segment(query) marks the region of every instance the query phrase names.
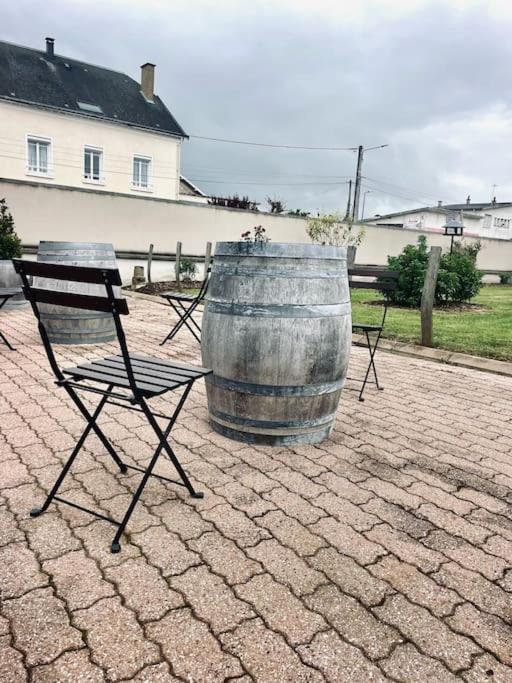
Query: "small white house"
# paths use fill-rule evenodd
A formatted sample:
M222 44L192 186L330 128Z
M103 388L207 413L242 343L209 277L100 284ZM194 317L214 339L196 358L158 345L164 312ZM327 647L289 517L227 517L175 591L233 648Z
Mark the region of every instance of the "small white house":
M465 236L486 237L508 240L512 239L512 202L496 202L472 203L469 196L464 204L438 205L434 207L425 207L382 215L377 215L362 222L374 225L399 227L406 229L415 229L436 232L443 232L448 217L455 215L462 216Z
M104 191L147 197L178 199L182 196L180 169L181 144L187 135L154 90L155 65L148 63L142 65L140 83L122 73L54 54L54 39L46 38L46 50L40 51L0 41L0 177L5 179ZM197 187L195 192L187 186L187 194L204 196Z

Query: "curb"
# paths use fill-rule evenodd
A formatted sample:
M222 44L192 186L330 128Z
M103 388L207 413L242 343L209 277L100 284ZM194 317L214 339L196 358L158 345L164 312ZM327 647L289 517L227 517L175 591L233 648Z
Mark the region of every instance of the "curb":
M505 376L512 377L512 362L503 361L435 348L426 347L410 343L381 339L379 346L379 350L415 358L443 363L457 367L461 367ZM157 296L135 292L130 290L123 290L123 294L129 297L145 300L168 307L168 305L164 300ZM357 346L366 347L366 343L364 337L360 335L352 335L353 344Z

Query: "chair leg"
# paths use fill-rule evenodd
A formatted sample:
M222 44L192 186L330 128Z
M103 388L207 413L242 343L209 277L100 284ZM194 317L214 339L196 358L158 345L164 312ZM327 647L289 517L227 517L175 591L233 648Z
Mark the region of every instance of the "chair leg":
M88 423L65 465L41 508L35 508L30 511L30 517L37 517L48 509L50 504L57 494L60 487L69 470L82 447L94 424L98 418L108 398L108 394L104 395L94 411L93 415L86 418ZM109 394L112 388L113 387L109 387Z
M0 330L0 338L4 343L10 350L15 351L16 349L10 343L3 333Z
M191 316L197 306L197 302L193 302L187 310L182 304L182 311L171 301L168 302L178 316L179 320L166 337L160 344L160 347L172 339L185 324L187 328L200 344L200 338L194 329L189 325L188 319L190 318L198 328L200 333L200 329Z
M191 312L189 316L190 321L194 326L199 333L201 333L201 328L191 314L195 309L197 305L194 301L190 308ZM187 314L188 310L183 304L184 303L180 301L178 303L185 314Z
M127 466L121 460L112 446L96 422L96 419L90 420L92 419L87 409L76 393L68 385L64 384L64 387L84 417L90 424L95 433L119 468L122 473L127 473ZM113 385L109 385L105 399L106 402L113 388Z
M374 359L375 355L381 335L381 332L379 332L376 339L372 347L372 345L370 337L368 331L365 331L365 335L368 349L369 353L369 362L363 382L359 395L359 401L364 401L363 395L369 376L371 369L373 372L377 389L382 391L384 388L379 385L377 373L375 364Z
M182 395L178 404L164 432L162 431L149 407L144 399L141 400L141 407L149 422L159 439L159 443L138 487L120 524L113 540L111 547L111 553L118 553L121 549L120 540L126 526L154 468L164 448L167 452L185 486L193 497L202 498L204 494L200 492L196 492L182 467L168 443L168 438L171 431L190 391L192 384L189 383Z

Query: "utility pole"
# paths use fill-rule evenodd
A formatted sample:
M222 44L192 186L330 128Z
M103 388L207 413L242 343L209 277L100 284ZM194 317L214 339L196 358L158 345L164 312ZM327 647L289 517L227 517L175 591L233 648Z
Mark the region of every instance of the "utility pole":
M353 209L352 216L354 222L357 222L359 213L359 200L360 196L361 176L361 169L363 158L363 146L359 145L358 149L358 153L356 173L354 195Z
M346 220L350 217L351 205L352 185L352 180L349 180L348 183L349 187L348 196L347 207L345 216L345 220Z
M357 222L359 218L359 204L361 185L361 179L362 177L361 172L364 152L367 151L389 147L385 144L377 146L365 148L361 145L358 146L358 153L356 173L352 217L353 221Z

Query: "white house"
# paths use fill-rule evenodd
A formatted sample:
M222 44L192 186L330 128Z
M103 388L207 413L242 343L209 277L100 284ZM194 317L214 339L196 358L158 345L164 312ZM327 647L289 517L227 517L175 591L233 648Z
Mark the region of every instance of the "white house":
M512 240L512 202L497 202L494 198L492 202L478 203L472 203L469 196L464 204L442 205L441 201L435 207L425 207L382 215L377 215L362 222L378 226L388 226L437 232L443 232L447 219L455 214L462 219L465 236L486 237L508 240Z
M47 37L45 52L0 41L0 178L21 181L84 188L147 197L172 199L204 197L200 190L182 184L180 173L181 144L187 135L154 91L155 65L148 63L142 65L140 83L122 73L57 55L54 51L54 40Z

